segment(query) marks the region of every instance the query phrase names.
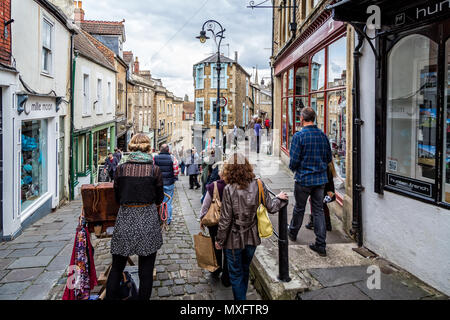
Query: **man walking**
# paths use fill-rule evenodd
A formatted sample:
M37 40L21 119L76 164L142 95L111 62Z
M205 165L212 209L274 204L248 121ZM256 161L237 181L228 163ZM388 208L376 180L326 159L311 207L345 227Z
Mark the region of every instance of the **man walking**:
M122 153L120 149L119 148L115 148L115 151L113 155L118 161L119 164L122 158Z
M154 164L158 166L160 169L163 177L164 193L171 197L169 198L165 195L163 202L167 203L168 215L167 223L169 226L172 221L172 210L173 212L172 204L175 186L175 183L178 179L179 171L178 162L176 158L169 153L169 147L167 144L163 144L160 149L160 153L154 157Z
M108 173L111 182L112 180L113 182L114 178L115 172L119 163L118 159L114 157L112 153L109 153L107 158L105 162L104 171Z
M324 191L325 185L328 181L327 172L327 166L332 160L332 154L330 144L326 135L315 125L316 113L312 108L308 107L303 109L301 115L301 122L303 129L295 134L293 137L290 150L290 163L289 167L295 174L295 204L292 219L289 228L289 237L291 241L296 241L297 236L302 224L306 205L308 197L311 197L311 212L314 222L314 230L316 237L316 243L309 245L310 249L322 256L326 256L326 229L323 208Z

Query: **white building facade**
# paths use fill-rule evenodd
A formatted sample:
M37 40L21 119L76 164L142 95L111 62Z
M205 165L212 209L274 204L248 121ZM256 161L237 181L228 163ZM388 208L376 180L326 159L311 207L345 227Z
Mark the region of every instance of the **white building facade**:
M11 2L11 16L14 21L12 28L12 55L15 60L18 73L15 83L11 83L7 91L6 104L3 110L3 156L4 172L3 183L3 239L10 240L19 235L22 229L59 206L60 202L67 197L68 187L67 173L69 154L69 115L71 60L71 42L73 31L64 14L47 1L22 0Z

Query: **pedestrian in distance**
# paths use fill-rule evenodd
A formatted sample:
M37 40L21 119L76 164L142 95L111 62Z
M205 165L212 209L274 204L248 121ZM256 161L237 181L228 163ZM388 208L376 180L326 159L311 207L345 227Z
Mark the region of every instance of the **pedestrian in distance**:
M139 259L139 300L149 300L151 296L153 283L153 272L156 256L163 243L158 208L164 199L163 178L160 168L153 164L153 159L149 153L151 149L151 140L143 134L136 134L132 138L128 147L131 153L126 162L120 165L117 169L114 182L114 189L116 200L120 206L111 242L111 252L113 257L112 266L107 282L106 295L106 300L117 300L120 296L120 283L123 278L123 272L129 256L138 255Z
M154 164L160 168L163 178L164 190L165 196L164 201L167 205L168 216L167 223L169 226L173 220L172 214L173 210L172 201L175 188L175 183L178 179L180 171L176 157L170 154L169 146L167 144L163 144L160 149L160 153L154 157Z
M202 183L202 203L206 192L206 187L208 180L209 179L211 175L213 170L212 168L216 161L215 158L215 151L216 150L212 149L206 153L208 153L208 155L207 156L203 158L202 169L201 181Z
M326 256L326 230L323 203L325 186L328 182L327 169L328 165L332 160L332 154L330 144L327 136L315 125L316 113L312 108L308 107L302 110L300 119L303 129L295 134L293 137L290 150L290 163L289 167L295 174L295 187L294 191L295 203L293 214L289 227L289 232L288 236L291 241L296 241L298 233L302 225L307 199L311 196L311 212L314 222L314 230L316 237L315 243L308 245L310 249L316 252L321 256Z
M122 153L120 149L119 148L115 148L115 151L113 155L118 161L119 164L122 158Z
M234 297L235 300L246 300L246 295L248 287L249 275L249 268L257 246L261 244L261 240L259 236L257 221L257 210L260 204L258 182L253 172L253 168L246 157L238 153L234 153L224 166L223 175L223 179L227 185L224 189L216 243L215 246L217 250L224 249L226 258L228 262L228 269ZM264 184L262 184L265 198L267 211L273 213L279 211L282 205L282 201L288 199L287 193L282 192L273 199Z
M326 231L332 231L332 228L329 207L328 209L328 204L336 200L334 180L334 177L336 177L336 173L333 161L328 164L327 170L328 183L325 186L325 191L323 203L324 217L325 215ZM305 226L307 229L312 230L314 229L314 222L313 215L310 215L310 220L309 224Z
M186 160L187 170L187 174L189 177L190 189L193 189L195 186L197 190L199 187L200 189L200 185L198 181L199 167L199 163L200 159L198 153L197 153L195 148L192 148L189 153L190 153L187 158Z
M258 118L254 127L254 132L256 139L256 146L257 154L261 153L260 152L261 135L262 127L262 119Z
M265 122L264 124L267 132L267 137L269 137L269 134L271 123L269 118L267 118L266 117Z
M116 170L119 163L119 160L111 153L109 153L105 163L104 171L109 174L110 181L113 181Z
M205 228L201 221L203 217L207 214L210 207L214 198L214 192L215 188L217 188L219 199L222 203L223 195L223 191L226 185L223 179L223 162L218 162L213 165L213 171L217 170L218 172L219 179L207 185L207 191L202 205L200 217L200 227L203 231ZM229 276L228 267L227 261L225 256L223 250L219 250L215 248L215 254L217 262L219 269L212 273L213 277L218 278L220 277L222 283L225 287L229 287L231 285ZM216 239L218 230L218 225L214 226L208 226L208 229L210 236L214 247Z

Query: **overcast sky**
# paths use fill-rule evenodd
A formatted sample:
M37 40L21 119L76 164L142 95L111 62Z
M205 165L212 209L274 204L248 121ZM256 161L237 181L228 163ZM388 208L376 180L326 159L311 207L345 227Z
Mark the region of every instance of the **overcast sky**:
M216 51L216 47L212 39L203 45L195 38L199 33L204 22L209 19L214 19L221 23L226 30L222 44L230 44L222 47L222 53L234 60L234 52L238 50L238 61L250 74L254 75L253 67L258 66L259 82L263 76L270 76L269 58L271 54L271 28L272 20L271 9L253 9L246 8L250 1L244 0L90 0L83 0L86 20L96 20L119 21L125 18L126 42L123 49L133 51L134 55L138 57L141 64L140 69L150 69L153 77L162 79L164 85L177 96L182 97L188 93L191 102L194 95L192 66Z

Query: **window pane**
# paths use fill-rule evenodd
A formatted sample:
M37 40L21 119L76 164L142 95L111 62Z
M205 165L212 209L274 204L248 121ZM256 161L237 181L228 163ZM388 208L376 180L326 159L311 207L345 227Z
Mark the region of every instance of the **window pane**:
M22 129L21 146L22 150L21 157L21 210L23 211L43 195L47 192L47 156L48 152L47 147L47 120L35 120L33 121L26 121L22 122Z
M312 59L311 66L311 90L314 91L320 90L324 90L325 78L325 48L314 55Z
M299 67L296 72L296 87L295 94L298 95L307 95L308 93L308 74L309 70L308 66L302 66L304 67Z
M448 40L446 46L446 53L447 61L445 65L445 73L447 76L447 88L444 90L445 92L444 109L445 107L444 120L445 121L444 128L444 159L445 163L444 167L445 169L444 176L444 180L443 201L450 203L450 67L449 69L450 61L450 40Z
M288 95L291 96L294 94L294 70L293 68L289 70L288 75Z
M282 99L282 108L281 106L282 114L282 122L281 126L282 130L282 146L287 149L287 124L286 109L287 99Z
M51 35L52 27L45 19L43 22L43 32L42 36L43 46L49 49L51 49Z
M286 96L287 95L288 85L288 74L289 73L285 72L282 77L282 82L283 80L282 86L283 92L283 96Z
M388 58L388 64L387 139L387 172L407 177L434 182L436 163L436 126L437 104L437 63L438 45L422 35L411 35L401 40L391 51Z
M347 58L346 49L346 37L343 37L329 46L328 53L328 88L340 87L346 85L346 56Z
M336 190L342 194L346 193L345 192L346 166L346 94L345 90L328 93L328 99L327 106L328 116L327 120L328 122L327 135L329 138L333 156L333 161L337 175L335 183Z
M324 93L319 93L317 94L312 94L311 97L311 107L315 110L317 117L316 122L318 127L322 130L324 130Z
M297 132L301 130L301 124L300 120L301 116L301 112L304 107L307 106L307 98L305 97L296 97L295 108L295 132Z
M287 116L288 120L288 148L291 144L293 133L293 124L294 126L293 119L293 108L294 100L293 98L289 98L288 101L288 112Z

